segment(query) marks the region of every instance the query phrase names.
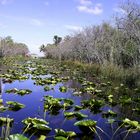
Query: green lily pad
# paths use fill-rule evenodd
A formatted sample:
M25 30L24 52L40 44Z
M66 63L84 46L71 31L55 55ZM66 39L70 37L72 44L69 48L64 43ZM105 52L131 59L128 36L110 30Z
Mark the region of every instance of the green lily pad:
M88 116L79 112L64 112L64 116L69 119L73 118L77 118L75 119L80 120L84 118L88 117Z
M62 136L57 136L53 138L55 139L53 140L68 140L68 139Z
M19 90L15 88L14 89L6 90L6 93L14 93L22 96L28 94L30 94L32 91L28 89L21 89Z
M42 119L36 118L29 118L31 117L24 119L22 122L28 127L27 131L32 129L33 130L34 129L38 131L51 131L51 128L46 124L50 124L48 122Z
M76 126L78 126L83 127L81 126L88 127L95 127L97 123L96 121L92 120L81 120L83 121L79 121L73 124Z
M5 139L8 140L30 140L28 138L20 134L13 134L15 135L11 135L7 138Z
M25 107L25 105L20 103L11 101L7 101L6 103L8 106L10 110L18 111L19 110Z
M59 89L60 91L64 93L67 92L67 87L61 86Z
M59 137L61 136L67 138L75 137L76 135L76 133L72 131L65 131L62 129L55 129L56 135L56 137L60 136Z
M75 104L75 109L73 110L78 111L83 109L83 107L82 106L76 105Z
M52 89L48 86L45 86L44 89L46 91L48 91Z
M103 114L103 117L109 118L107 117L116 117L117 115L118 114L114 112L111 110L106 111L108 112L103 112L102 116Z

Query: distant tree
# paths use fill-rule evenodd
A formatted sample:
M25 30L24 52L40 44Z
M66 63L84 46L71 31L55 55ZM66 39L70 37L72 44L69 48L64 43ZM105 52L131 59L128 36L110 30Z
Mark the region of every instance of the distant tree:
M53 39L54 41L54 43L56 46L59 45L62 40L62 37L60 37L56 35L55 35Z
M44 52L45 49L45 45L43 43L40 47L40 52Z
M11 56L19 55L26 56L26 54L30 53L29 52L29 50L26 44L22 43L18 43L13 41L13 40L9 35L8 37L2 38L1 37L0 44L0 57Z
M121 47L120 52L122 59L119 59L123 61L119 62L123 64L121 65L129 66L133 66L135 64L139 64L140 60L140 5L132 1L128 0L127 2L121 5L120 6L120 7L124 14L121 15L116 17L116 24L118 29L122 34L123 36L119 39L120 41L119 43Z

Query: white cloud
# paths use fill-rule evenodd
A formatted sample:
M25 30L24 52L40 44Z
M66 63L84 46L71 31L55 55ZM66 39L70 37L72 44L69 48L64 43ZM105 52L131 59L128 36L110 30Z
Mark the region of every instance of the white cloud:
M30 24L33 25L38 26L42 26L44 23L41 21L37 19L30 19Z
M92 5L92 1L90 0L79 0L80 4L83 5Z
M69 25L65 25L65 28L71 31L78 31L82 30L82 27L81 26Z
M12 0L0 0L0 4L2 5L6 5L12 3L14 1Z
M13 20L12 21L25 23L29 25L38 26L42 26L47 22L43 20L43 21L37 18L27 17L20 17L14 16L4 15L0 14L0 17L3 17L9 20ZM0 26L2 26L1 24Z
M101 4L97 4L93 7L84 5L81 5L77 7L78 11L87 13L97 15L101 14L103 12L102 5Z
M126 12L122 9L118 7L117 7L113 9L115 12L125 14Z

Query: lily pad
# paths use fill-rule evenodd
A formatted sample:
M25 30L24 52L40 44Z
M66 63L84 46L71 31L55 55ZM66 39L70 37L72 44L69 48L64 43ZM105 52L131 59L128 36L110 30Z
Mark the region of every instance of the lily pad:
M67 87L61 86L59 89L60 91L64 93L67 92Z
M15 134L11 135L7 138L5 139L8 140L30 140L28 138L20 134Z
M26 130L29 131L27 130L41 131L43 132L46 131L44 132L48 131L46 132L53 130L47 125L50 124L46 121L42 119L36 118L29 118L31 117L27 118L22 121L26 126Z
M77 136L76 135L76 133L72 131L65 131L62 129L55 129L56 134L55 138L58 137L56 138L60 137L60 136L68 139L69 138Z
M80 120L84 118L88 117L88 116L79 112L65 112L64 115L66 118L70 119L73 118L77 118L75 119Z
M78 126L83 127L81 126L86 127L95 127L97 123L96 121L92 120L81 120L83 121L79 121L73 124L76 126Z
M17 111L25 107L25 105L20 103L11 101L7 101L6 103L8 106L10 110Z

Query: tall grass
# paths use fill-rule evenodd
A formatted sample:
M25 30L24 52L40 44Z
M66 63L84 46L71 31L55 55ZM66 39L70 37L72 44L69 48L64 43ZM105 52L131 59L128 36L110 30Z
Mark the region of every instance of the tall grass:
M82 63L78 61L61 61L62 65L66 65L72 69L73 70L77 68L82 72L80 73L85 72L86 76L88 76L92 77L97 76L103 79L105 79L117 82L118 80L119 84L121 82L125 84L130 87L139 86L140 82L139 84L140 74L140 68L136 66L132 68L128 68L126 69L122 67L116 65L110 64L109 63L106 65L92 64Z

